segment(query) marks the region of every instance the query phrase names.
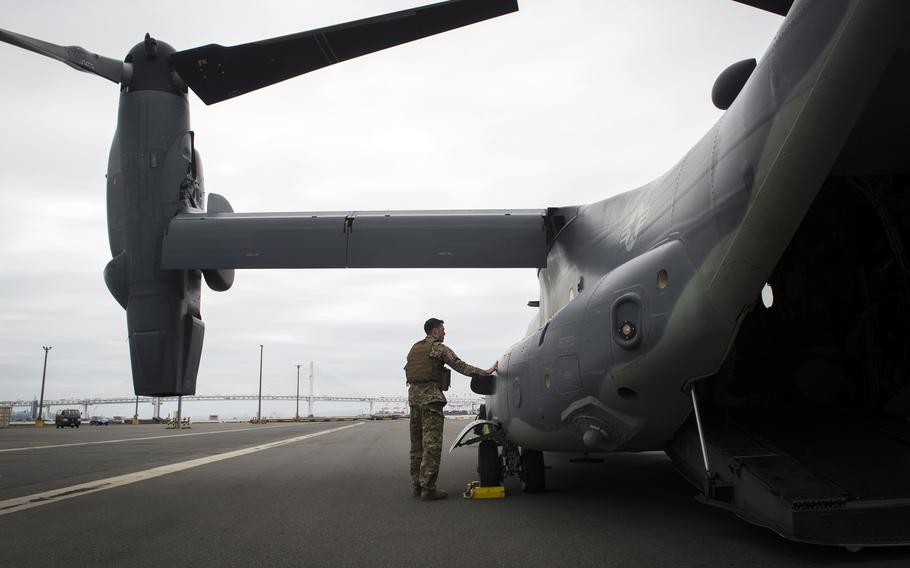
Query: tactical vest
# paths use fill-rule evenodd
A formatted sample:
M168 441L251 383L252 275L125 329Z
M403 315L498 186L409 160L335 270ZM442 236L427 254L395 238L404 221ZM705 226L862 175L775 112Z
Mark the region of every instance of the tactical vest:
M446 369L442 361L429 356L430 350L435 341L428 341L424 339L415 343L409 351L405 368L407 383L412 384L432 382L438 383L442 390L447 390L450 383L450 371Z

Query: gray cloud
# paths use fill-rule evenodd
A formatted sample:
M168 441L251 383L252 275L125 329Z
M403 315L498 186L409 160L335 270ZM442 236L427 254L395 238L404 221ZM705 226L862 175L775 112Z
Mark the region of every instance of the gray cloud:
M193 123L205 167L207 191L226 195L238 211L538 207L594 201L637 186L665 172L720 116L708 101L712 80L728 63L763 53L780 19L727 0L692 2L521 1L521 13L345 63L208 108L190 94ZM4 135L0 142L0 399L26 398L38 394L44 345L51 344L48 396L112 396L132 393L124 313L108 294L100 274L109 257L104 216L104 172L116 118L117 87L20 49L0 44L0 64L5 76L0 105ZM296 386L296 364L316 360L320 393L390 395L404 393L401 368L406 350L421 334L422 321L433 314L446 320L451 346L468 362L486 367L522 336L533 313L524 303L538 296L534 270L468 271L240 271L235 288L226 293L203 293L206 345L198 382L199 393L254 393L258 384L259 344L265 344L264 390L290 394ZM180 49L215 42L227 46L414 6L408 1L262 2L254 10L248 2L26 3L0 0L6 28L64 45L77 44L111 57L121 57L148 32Z

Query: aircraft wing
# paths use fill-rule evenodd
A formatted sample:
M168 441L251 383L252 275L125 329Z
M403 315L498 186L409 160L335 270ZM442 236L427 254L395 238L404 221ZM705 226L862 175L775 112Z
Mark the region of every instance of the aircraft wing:
M385 268L512 268L545 266L547 249L546 209L534 210L463 210L415 211L256 213L180 213L172 220L163 241L161 269Z

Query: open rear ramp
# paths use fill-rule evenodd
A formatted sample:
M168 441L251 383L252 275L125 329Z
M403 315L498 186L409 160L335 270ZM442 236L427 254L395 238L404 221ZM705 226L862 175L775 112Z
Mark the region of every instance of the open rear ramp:
M710 471L707 477L696 424L692 419L682 428L666 452L687 478L702 490L706 503L730 510L746 520L769 528L789 539L819 544L853 547L910 544L910 422L888 416L785 416L778 414L756 413L731 417L714 414L704 418L703 427Z

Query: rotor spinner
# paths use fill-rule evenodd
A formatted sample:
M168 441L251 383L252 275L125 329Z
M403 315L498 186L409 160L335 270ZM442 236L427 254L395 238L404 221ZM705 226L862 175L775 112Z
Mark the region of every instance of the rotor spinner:
M177 52L171 45L153 38L148 32L143 42L136 44L128 53L124 61L128 70L121 81L121 92L126 93L139 90L154 90L167 92L178 95L187 95L188 90L186 84L174 70L170 60L171 55Z

